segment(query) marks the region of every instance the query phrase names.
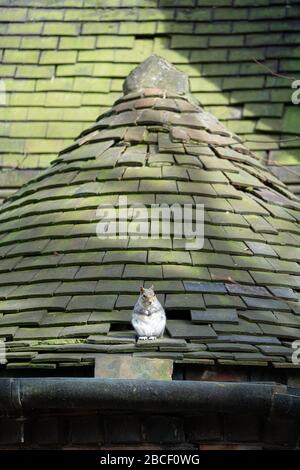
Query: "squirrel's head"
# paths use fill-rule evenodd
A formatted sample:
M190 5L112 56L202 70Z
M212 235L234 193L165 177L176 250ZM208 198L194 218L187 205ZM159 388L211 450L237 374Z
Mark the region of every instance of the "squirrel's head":
M149 305L151 305L156 299L156 295L154 291L154 287L153 285L149 288L140 287L140 297L143 303Z

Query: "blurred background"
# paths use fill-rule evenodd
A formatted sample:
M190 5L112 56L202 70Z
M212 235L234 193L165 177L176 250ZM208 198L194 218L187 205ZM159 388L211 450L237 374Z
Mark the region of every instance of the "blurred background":
M289 184L291 190L300 194L300 105L292 104L293 83L300 78L300 1L285 0L37 0L0 0L0 200L4 199L51 162L60 150L69 145L81 131L91 125L100 114L106 111L121 94L123 80L134 67L152 53L156 53L170 61L189 75L193 93L205 109L211 112L229 128L245 140L246 145L259 154L277 176Z

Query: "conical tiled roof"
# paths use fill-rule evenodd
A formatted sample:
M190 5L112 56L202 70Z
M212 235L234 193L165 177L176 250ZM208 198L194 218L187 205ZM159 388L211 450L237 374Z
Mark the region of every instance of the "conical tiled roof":
M245 148L239 138L226 130L213 116L203 111L190 97L186 77L162 59L152 56L130 75L124 85L125 95L70 147L62 152L49 169L27 184L0 208L0 294L0 334L7 342L8 367L53 367L91 364L98 352L120 352L173 358L177 361L230 364L271 364L281 367L290 366L293 339L300 339L300 263L300 201L261 164L254 154ZM101 204L117 204L119 195L127 195L129 203L203 203L205 207L205 244L202 250L185 250L181 239L136 239L132 236L103 240L96 237L97 207ZM131 312L140 284L153 283L168 312L167 337L156 342L136 344L130 322Z

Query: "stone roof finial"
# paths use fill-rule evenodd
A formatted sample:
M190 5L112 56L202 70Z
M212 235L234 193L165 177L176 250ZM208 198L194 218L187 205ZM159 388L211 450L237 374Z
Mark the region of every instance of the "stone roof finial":
M128 76L124 82L123 89L124 94L142 90L146 88L157 88L170 91L180 95L187 94L190 92L189 80L187 75L179 70L167 61L155 54L153 54L135 68Z

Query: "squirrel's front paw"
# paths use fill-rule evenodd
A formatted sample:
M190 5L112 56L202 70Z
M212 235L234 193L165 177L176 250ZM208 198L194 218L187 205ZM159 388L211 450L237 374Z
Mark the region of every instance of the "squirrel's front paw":
M155 340L158 338L155 336L149 336L149 338L147 339L151 340Z
M140 336L139 335L138 340L147 340L148 339L147 336Z

